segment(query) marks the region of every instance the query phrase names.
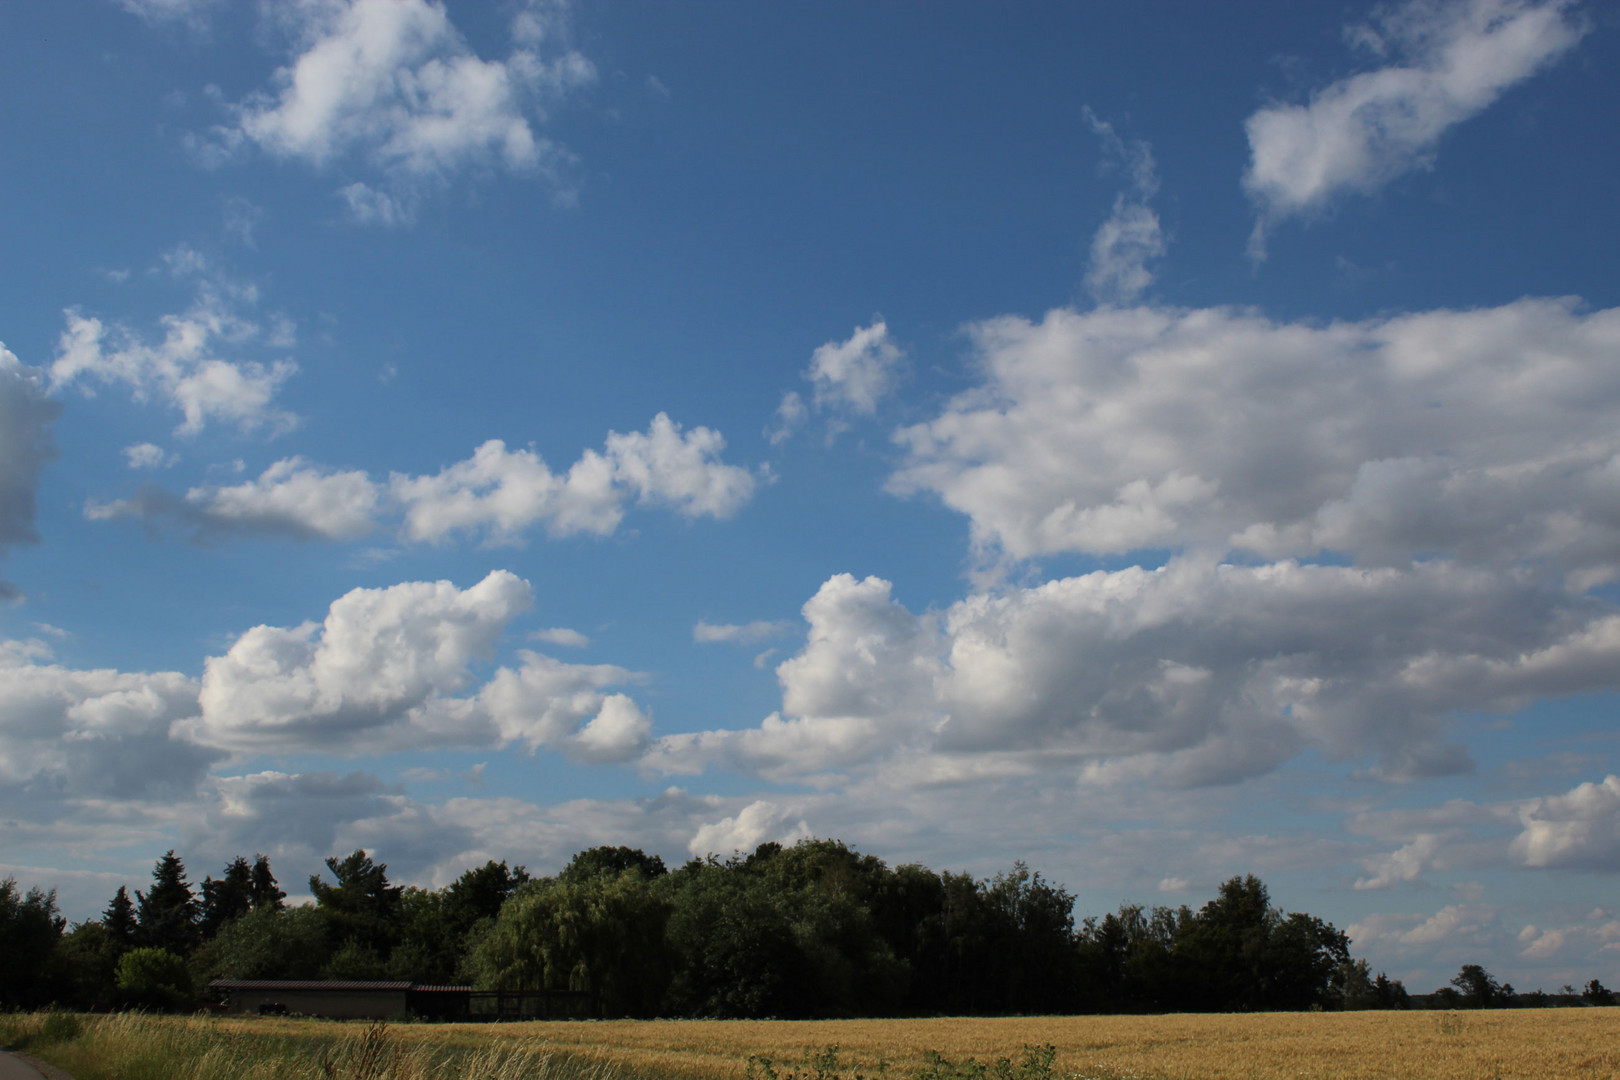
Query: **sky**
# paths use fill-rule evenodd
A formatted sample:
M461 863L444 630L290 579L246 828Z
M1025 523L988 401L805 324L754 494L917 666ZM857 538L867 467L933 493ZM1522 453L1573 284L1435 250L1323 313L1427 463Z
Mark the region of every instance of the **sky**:
M553 873L584 846L628 843L675 862L809 836L840 838L886 861L991 875L1022 859L1075 894L1079 916L1131 903L1200 905L1232 874L1259 874L1279 906L1332 920L1373 967L1428 992L1472 962L1523 989L1620 980L1620 219L1620 9L1572 0L1412 0L1406 3L563 3L558 0L68 0L0 8L0 378L0 872L57 891L67 916L88 919L174 847L196 878L263 851L295 897L326 856L366 848L398 882L437 888L491 857Z

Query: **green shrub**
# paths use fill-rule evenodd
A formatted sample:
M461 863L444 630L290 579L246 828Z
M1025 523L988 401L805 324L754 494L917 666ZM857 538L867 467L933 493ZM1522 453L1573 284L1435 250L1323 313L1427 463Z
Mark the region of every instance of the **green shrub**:
M62 1043L71 1041L79 1036L81 1029L78 1017L70 1013L52 1012L45 1017L37 1039L38 1043Z
M182 1008L192 1001L192 984L185 961L179 956L161 948L138 948L127 953L120 959L116 972L116 984L130 1004L144 1008L166 1011Z

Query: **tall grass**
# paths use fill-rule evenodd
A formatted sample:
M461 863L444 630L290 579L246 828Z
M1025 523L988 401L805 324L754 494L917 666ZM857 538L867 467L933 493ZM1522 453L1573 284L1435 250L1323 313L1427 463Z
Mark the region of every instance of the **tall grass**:
M162 1017L129 1013L94 1017L48 1014L0 1016L0 1045L25 1050L72 1073L76 1080L621 1080L620 1071L608 1064L579 1062L550 1053L536 1043L511 1040L470 1046L393 1038L386 1024L333 1026L333 1033L249 1031L211 1019Z

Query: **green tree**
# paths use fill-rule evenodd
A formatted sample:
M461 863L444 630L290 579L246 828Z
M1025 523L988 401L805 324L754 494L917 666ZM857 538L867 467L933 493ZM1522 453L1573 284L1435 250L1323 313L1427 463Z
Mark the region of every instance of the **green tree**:
M65 920L58 914L55 890L44 891L33 887L25 894L20 893L14 877L0 881L0 1009L33 1008L45 1004L49 993L47 978L48 963L65 927Z
M187 1005L192 1001L192 985L185 961L180 956L161 948L143 947L126 952L119 961L116 973L116 983L127 1004L141 1008L172 1012Z
M413 888L404 889L401 899L401 939L388 958L390 976L420 982L447 983L458 980L467 955L469 938L479 926L493 921L512 891L531 879L525 868L491 860L481 867L469 869L447 888L436 892Z
M1483 966L1476 964L1465 964L1451 981L1451 986L1457 989L1465 1006L1473 1008L1492 1008L1505 1006L1507 994L1494 977Z
M127 887L120 886L102 916L101 922L111 939L120 946L127 949L134 946L138 930L138 923L133 902L129 899Z
M271 869L268 857L260 852L256 857L250 873L249 887L251 908L256 911L265 909L280 910L284 908L285 892L278 887L278 883Z
M1390 980L1384 972L1380 972L1373 981L1373 993L1377 1009L1404 1009L1410 1007L1410 996L1401 980Z
M581 881L543 880L522 885L503 906L495 922L479 940L468 965L478 986L485 989L589 991L599 1013L605 1016L651 1016L659 1011L667 981L665 930L671 906L637 871L628 870L616 876L601 875Z
M676 959L676 975L670 988L673 1011L683 1015L748 1018L805 1016L809 966L788 917L759 875L735 873L723 865L693 861L669 876L673 907L668 924L668 940Z
M624 846L598 846L578 852L558 876L562 881L581 881L604 875L617 876L628 870L634 870L644 878L650 880L664 876L668 871L661 857Z
M224 925L216 937L199 951L192 966L199 984L217 978L236 979L313 979L319 977L332 952L328 939L328 919L313 907L279 909L264 907L252 911Z
M1587 1004L1597 1006L1611 1006L1615 1004L1616 1000L1614 992L1605 987L1599 980L1594 978L1588 982L1582 992L1581 997Z
M115 939L102 921L87 921L75 926L58 940L50 961L52 994L58 1002L84 1010L110 1008L117 998L116 971L118 962L129 947Z
M386 864L374 862L362 849L340 860L337 856L328 857L324 862L336 881L329 885L318 875L310 875L309 885L318 907L331 923L331 939L344 945L352 939L361 947L385 959L400 936L400 916L403 889L389 884Z
M201 886L202 895L198 924L199 933L204 941L213 938L226 923L247 913L252 907L252 869L244 857L238 856L225 868L223 877L219 881L207 876Z
M182 861L171 848L154 866L152 887L145 893L137 892L137 943L145 947L163 949L180 956L189 952L196 942L197 905Z

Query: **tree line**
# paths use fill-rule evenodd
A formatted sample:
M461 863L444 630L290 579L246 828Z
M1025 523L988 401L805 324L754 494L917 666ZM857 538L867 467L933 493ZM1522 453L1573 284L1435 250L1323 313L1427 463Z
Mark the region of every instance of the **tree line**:
M21 893L13 879L0 883L0 1008L190 1008L204 1000L210 979L387 979L505 990L584 990L602 1016L807 1017L1403 1008L1418 1004L1488 1007L1566 1003L1569 995L1517 994L1477 965L1466 965L1452 984L1421 1000L1351 955L1348 936L1318 917L1277 909L1258 877L1232 877L1201 908L1124 905L1116 912L1075 922L1073 895L1020 863L987 880L913 864L891 867L836 840L803 840L792 846L764 843L749 855L693 860L671 871L658 856L623 846L582 850L554 877L532 877L523 867L490 860L439 891L396 886L364 851L326 859L327 875L310 876L311 904L289 907L265 856L239 857L195 889L173 850L157 860L149 890L118 889L101 916L69 927L57 911L54 891ZM1595 979L1580 1000L1610 1005L1613 996Z

